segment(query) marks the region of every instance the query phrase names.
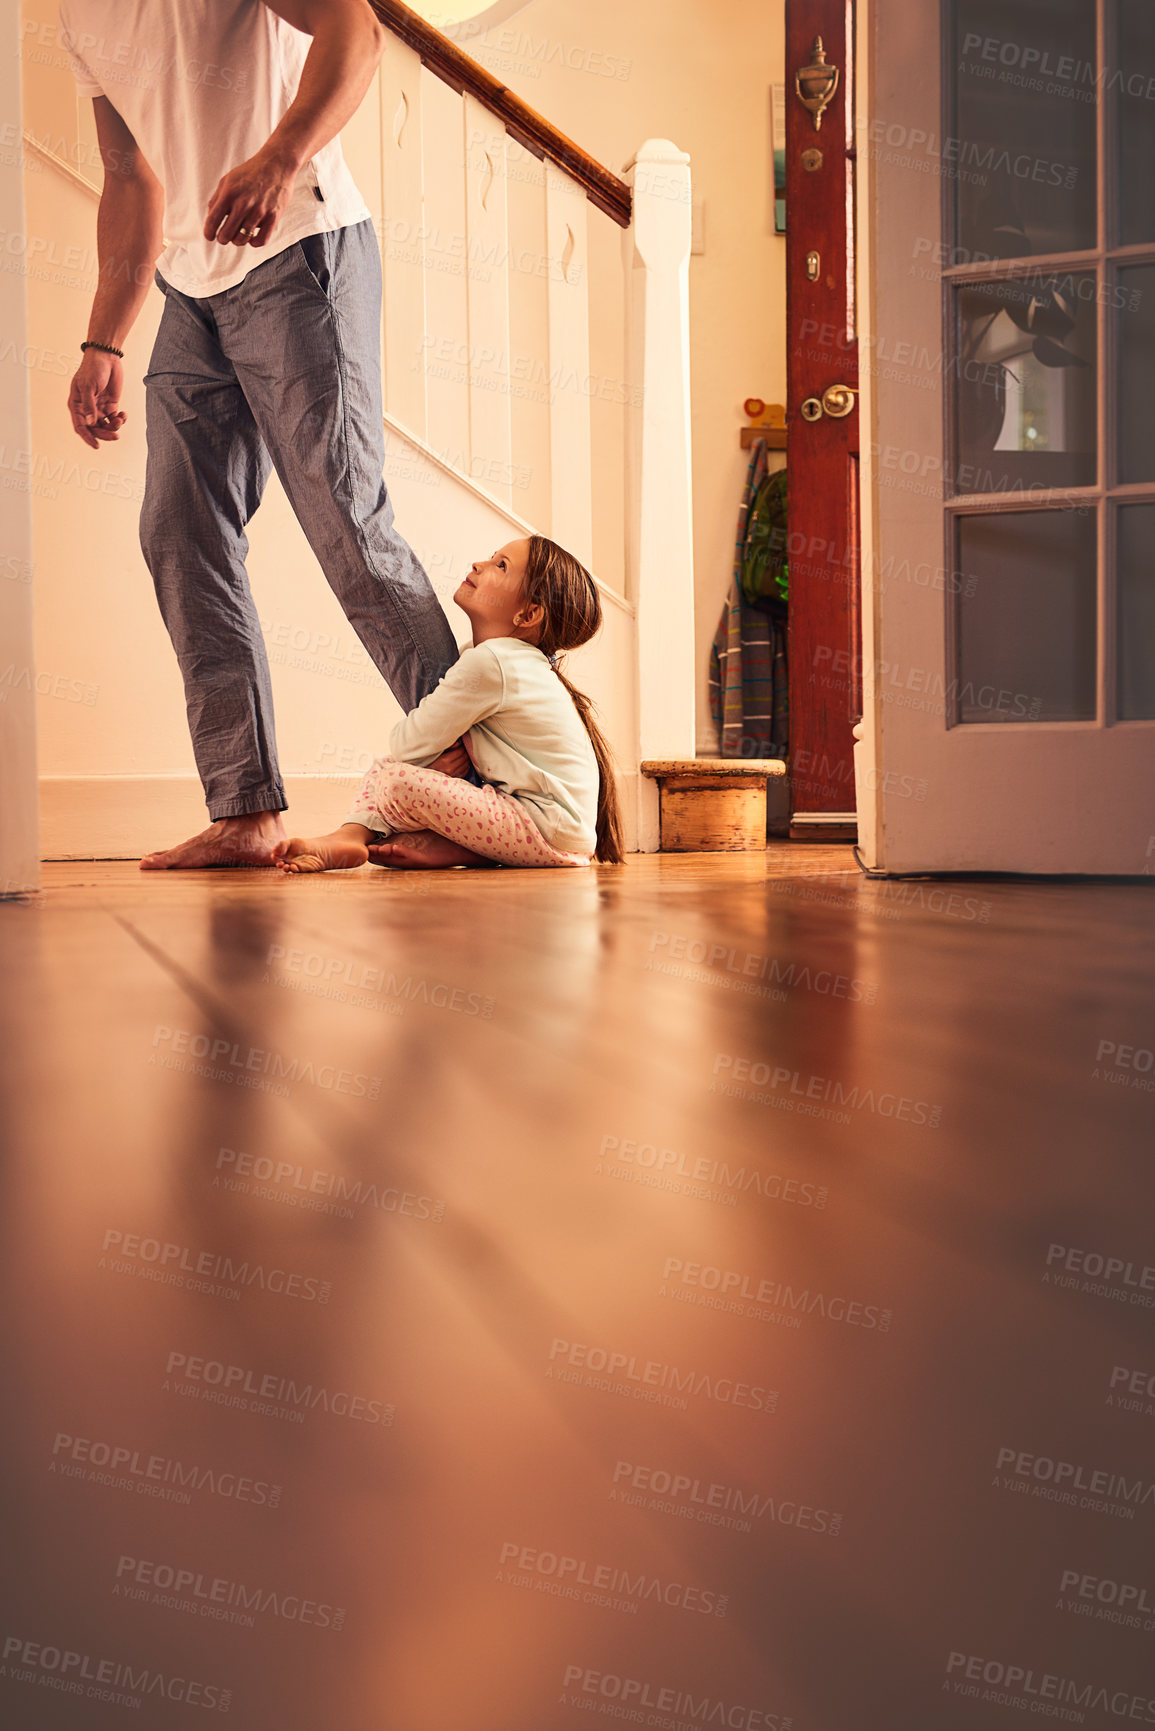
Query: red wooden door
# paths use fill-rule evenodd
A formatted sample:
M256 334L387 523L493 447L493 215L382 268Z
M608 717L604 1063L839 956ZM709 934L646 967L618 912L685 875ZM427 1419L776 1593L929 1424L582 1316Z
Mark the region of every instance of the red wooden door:
M853 834L855 803L852 727L861 715L861 647L857 519L859 435L858 396L823 397L833 386L856 392L858 381L854 267L854 0L786 0L786 152L790 762L792 835L836 839ZM818 125L796 91L797 73L821 63L823 57L839 78ZM813 91L823 84L821 70L803 81Z

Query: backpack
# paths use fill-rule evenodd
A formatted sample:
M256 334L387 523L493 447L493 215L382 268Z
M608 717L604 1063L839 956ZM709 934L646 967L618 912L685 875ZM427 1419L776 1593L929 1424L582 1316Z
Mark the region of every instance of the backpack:
M783 468L765 476L759 484L748 512L742 555L741 587L746 600L755 605L768 599L788 601L787 516L787 471Z

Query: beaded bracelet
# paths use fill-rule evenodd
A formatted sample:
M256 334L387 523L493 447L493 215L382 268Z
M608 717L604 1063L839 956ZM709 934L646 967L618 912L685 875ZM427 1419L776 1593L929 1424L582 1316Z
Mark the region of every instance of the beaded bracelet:
M117 347L96 341L86 341L81 343L80 348L82 353L90 349L94 349L111 354L119 358L124 359L123 351Z

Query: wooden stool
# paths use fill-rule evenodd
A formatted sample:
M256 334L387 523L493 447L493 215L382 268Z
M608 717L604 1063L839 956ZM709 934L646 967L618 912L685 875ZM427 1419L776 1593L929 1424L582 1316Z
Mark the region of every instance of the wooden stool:
M658 782L660 803L660 851L748 851L765 849L767 817L766 778L786 775L784 760L703 758L694 760L648 760L641 763L642 774Z

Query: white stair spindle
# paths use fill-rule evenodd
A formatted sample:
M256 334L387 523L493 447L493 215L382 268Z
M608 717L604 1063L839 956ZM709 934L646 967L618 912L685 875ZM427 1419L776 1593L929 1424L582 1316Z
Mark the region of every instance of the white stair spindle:
M546 258L542 267L548 269L551 501L552 505L551 536L589 568L593 558L590 404L587 390L589 375L589 339L587 203L583 188L550 162L546 167Z
M384 280L384 376L385 406L389 414L423 439L427 438L428 423L425 369L426 279L421 236L423 226L422 71L418 55L394 37L389 38L381 64L382 194L381 246Z
M472 476L505 505L512 505L512 434L510 384L510 321L507 138L503 125L474 97L466 93L463 105L466 185L467 285L468 310L470 465Z
M459 473L470 476L466 200L461 95L424 68L422 98L424 194L422 245L426 268L425 356L429 443Z

